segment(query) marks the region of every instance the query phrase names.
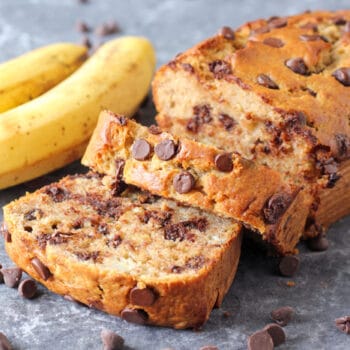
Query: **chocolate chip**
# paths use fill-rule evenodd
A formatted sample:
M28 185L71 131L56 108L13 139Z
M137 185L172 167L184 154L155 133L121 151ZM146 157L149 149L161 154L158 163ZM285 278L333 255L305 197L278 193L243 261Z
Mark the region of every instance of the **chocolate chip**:
M286 341L286 336L284 331L282 327L274 323L273 323L266 325L263 329L263 330L268 332L271 337L273 341L274 346L276 347L282 344Z
M345 316L336 319L335 322L336 327L341 331L347 334L350 334L350 316Z
M92 261L96 262L99 256L100 252L98 251L94 251L90 252L74 252L78 259L84 261L92 260Z
M308 68L302 58L292 58L285 61L285 65L295 73L302 75L309 75Z
M257 332L256 332L249 337L248 340L248 350L273 350L274 346L273 341L270 335L267 331L262 330Z
M200 121L198 117L194 117L190 119L187 124L186 127L187 130L193 132L193 133L197 133L201 124Z
M177 150L177 146L173 140L166 139L166 140L161 141L160 143L155 146L155 152L159 159L166 161L169 160L175 156Z
M342 84L345 86L350 86L350 68L346 67L343 67L338 69L333 72L332 76Z
M275 18L275 17L268 21L268 24L269 28L273 29L276 28L281 28L286 26L287 24L287 19L285 18Z
M138 160L142 161L148 159L151 154L151 146L147 141L143 139L140 139L135 141L132 147L132 154L135 159Z
M310 250L319 252L327 250L329 246L329 242L324 233L322 231L318 236L311 238L307 240L307 245Z
M185 270L184 267L175 265L171 267L171 272L174 273L178 274L183 272Z
M300 40L305 41L313 41L322 40L326 42L328 42L328 40L323 36L315 34L311 35L304 34L299 36Z
M92 45L91 41L90 40L87 36L84 36L81 40L81 45L85 46L87 49L91 49Z
M275 224L278 220L283 214L286 210L290 204L292 200L291 196L288 193L282 192L273 195L269 198L265 204L263 211L264 218L266 223L271 224Z
M132 323L141 324L141 325L146 324L148 319L148 315L144 310L138 309L125 308L121 313L121 317L125 320Z
M101 338L103 345L103 350L122 350L124 347L124 340L121 336L110 330L104 329L101 332Z
M130 291L129 298L130 296L130 302L133 304L143 306L152 306L156 299L156 295L153 290L149 288L144 288L142 289L135 287Z
M230 66L229 63L226 62L222 60L215 60L209 63L209 68L210 72L212 72L215 78L220 79L221 79L228 75L232 74L232 71Z
M83 21L79 21L76 23L76 27L77 31L82 33L86 33L90 31L90 27Z
M267 26L264 26L257 28L251 31L251 35L259 34L263 34L269 32L270 32L270 28Z
M294 314L294 310L292 307L288 306L284 306L276 309L272 311L270 315L273 320L279 325L283 327L284 326L285 326L291 321Z
M9 232L9 231L5 222L2 222L0 226L0 236L1 234L4 238L5 242L10 243L12 242L12 238L10 233Z
M0 349L3 350L11 350L13 349L7 337L1 332L0 333Z
M187 193L191 191L193 188L195 184L195 180L193 176L190 172L186 171L182 171L184 172L179 173L175 176L173 180L173 184L175 191L181 194Z
M265 87L272 89L279 89L278 85L267 75L265 74L259 74L257 78L257 83Z
M49 269L37 258L33 258L31 261L32 266L42 279L46 281L46 280L52 276L52 275Z
M225 130L230 131L237 123L233 118L226 114L223 113L218 116L218 119L223 126L224 126Z
M190 73L194 73L195 72L194 68L191 64L187 63L182 63L181 65L184 70Z
M231 28L227 26L223 26L219 31L218 34L222 36L226 39L230 40L234 40L235 38L235 34L232 28Z
M50 185L44 189L45 193L51 197L54 202L61 202L69 198L69 192L64 189L58 186L54 185Z
M345 25L346 23L346 19L345 21L344 17L336 17L332 19L332 22L336 25Z
M193 115L196 117L200 118L200 122L203 123L207 123L211 122L212 118L211 113L211 108L209 105L205 104L201 105L197 105L193 107Z
M300 26L301 29L307 29L311 30L315 32L319 31L318 30L317 24L309 22L307 23L306 23Z
M265 38L263 41L264 44L275 48L280 48L284 46L284 42L281 39L272 37L267 37L269 38Z
M20 282L19 286L18 287L18 291L21 296L28 299L31 299L36 295L37 291L37 286L35 281L29 278L27 278Z
M111 22L104 23L97 27L94 33L100 36L105 36L113 34L120 32L120 29L118 25L115 21L109 21Z
M176 223L174 224L169 224L165 226L164 231L164 239L169 240L175 241L178 239L179 241L183 241L184 240L187 233L187 229L185 225L182 223Z
M291 131L298 131L304 126L307 124L307 118L303 112L299 111L290 111L288 112L283 114L284 120L284 124L287 129Z
M222 153L215 156L215 165L217 169L224 172L228 172L232 171L233 167L233 163L231 154L229 153Z
M343 160L350 157L350 139L347 135L343 134L336 134L335 137L336 142L338 151L338 156L340 160Z
M11 288L13 288L17 287L21 279L22 275L22 270L19 268L15 267L15 268L2 269L1 271L2 273L5 285Z
M280 273L282 276L291 277L296 273L299 267L300 261L298 257L291 255L290 256L286 256L282 258L279 264L279 269Z
M157 135L162 133L162 132L161 128L155 125L151 125L148 129L148 131L152 134Z
M198 350L219 350L219 348L213 345L207 345L202 347Z

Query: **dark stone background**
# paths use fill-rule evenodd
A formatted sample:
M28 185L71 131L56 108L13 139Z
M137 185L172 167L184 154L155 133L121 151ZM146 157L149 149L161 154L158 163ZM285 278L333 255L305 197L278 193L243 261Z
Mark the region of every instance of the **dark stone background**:
M311 253L301 244L301 266L298 275L292 279L280 277L275 273L273 260L269 259L256 247L248 246L244 248L236 279L227 296L221 309L214 310L209 321L200 332L175 330L133 325L106 314L70 303L40 287L40 296L32 301L24 300L18 296L17 292L0 284L0 331L6 333L17 350L48 349L52 350L101 349L100 330L105 327L116 331L126 339L126 345L131 349L161 349L170 346L177 350L198 349L203 345L214 344L221 349L246 349L246 337L269 322L269 312L278 306L291 305L298 312L293 322L286 327L287 343L279 349L350 349L350 338L335 328L333 319L350 313L350 266L350 216L335 224L329 231L330 249L322 253ZM288 15L310 9L336 9L347 8L349 1L291 1L227 0L223 1L181 0L123 0L114 1L90 0L90 4L80 5L76 0L0 0L0 62L36 47L59 41L81 41L81 36L75 29L76 20L84 20L89 24L95 26L107 20L115 19L121 26L123 34L144 35L154 43L158 57L158 65L165 63L178 53L216 32L218 28L225 24L235 27L249 20L274 15ZM59 178L65 174L78 172L83 169L76 163L62 170L38 180L0 192L0 206L28 191L32 191L43 184ZM153 112L151 106L141 113L141 122L150 122ZM0 241L0 262L7 267L11 265ZM288 287L286 283L291 280L295 282L295 287ZM226 310L233 315L226 318L222 315ZM91 35L94 42L99 43L98 37Z

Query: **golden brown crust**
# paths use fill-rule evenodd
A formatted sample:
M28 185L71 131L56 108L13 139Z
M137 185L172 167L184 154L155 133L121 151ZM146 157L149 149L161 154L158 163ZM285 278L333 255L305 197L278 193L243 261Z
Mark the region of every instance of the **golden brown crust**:
M224 152L210 146L200 144L188 139L176 137L164 132L159 134L151 134L147 128L138 124L133 121L124 119L120 122L120 117L106 111L101 113L98 124L83 159L83 164L100 173L107 174L112 176L116 174L116 159L122 159L125 163L123 176L124 182L137 186L153 193L226 216L233 218L258 231L283 254L292 252L301 235L310 203L310 196L299 187L291 185L276 171L244 159L236 154L228 155L232 162L232 170L227 172L219 170L215 161L216 157ZM145 140L153 151L163 140L171 140L179 147L177 152L170 160L161 160L154 150L149 158L141 161L134 158L132 152L133 144L140 139ZM195 186L187 193L181 193L174 187L174 178L184 171L191 172L196 182ZM278 206L285 206L280 212Z
M241 239L240 226L227 219L220 219L192 208L183 209L171 201L156 199L151 203L142 204L137 193L124 194L119 197L112 196L110 188L110 181L98 177L88 178L82 175L67 178L11 203L4 208L4 218L11 237L5 244L6 250L12 260L21 268L52 291L62 295L68 295L77 301L117 316L125 309L140 309L148 315L145 323L178 328L200 327L208 318L215 304L220 304L234 277L239 260ZM140 238L135 237L136 232L128 221L133 222L142 211L163 208L172 208L174 217L179 221L187 215L201 215L209 221L207 231L199 232L199 237L195 238L196 233L191 230L194 243L186 241L164 241L164 248L153 246L159 237L150 241L147 237L148 233L156 236L161 230L157 223L145 222L138 222L138 232ZM183 271L165 272L163 264L172 264L172 256L163 257L156 252L171 248L176 254L187 254L191 258L190 244L195 251L200 238L206 246L207 254L203 260L190 260L195 262ZM130 299L130 292L134 287L151 289L157 297L152 305L138 305ZM51 274L49 278L45 280L32 265L32 258L38 258L49 270ZM122 241L118 247L107 247L104 242L119 227ZM214 231L221 234L222 245L214 243L215 238L209 238ZM149 259L143 260L153 248L155 253L151 267ZM95 226L100 224L113 232L97 231ZM116 201L120 201L119 212L114 212ZM125 252L133 249L129 262ZM136 259L133 266L125 265L124 259L130 263ZM109 208L113 212L101 213L105 208ZM186 253L181 253L181 245L184 245ZM111 213L121 218L108 217ZM153 270L159 261L160 267ZM142 265L147 270L142 274ZM113 206L108 205L109 201L114 202ZM216 222L214 230L210 228Z

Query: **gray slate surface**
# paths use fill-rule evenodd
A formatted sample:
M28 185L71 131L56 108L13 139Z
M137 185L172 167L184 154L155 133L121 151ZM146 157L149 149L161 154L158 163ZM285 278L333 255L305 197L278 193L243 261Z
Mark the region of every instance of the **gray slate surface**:
M286 327L287 341L280 349L350 349L350 338L335 329L334 318L350 313L350 216L336 224L329 230L330 250L322 253L310 253L301 245L301 272L292 280L296 283L293 288L286 285L288 279L280 277L274 272L273 261L266 258L263 253L251 247L244 249L236 279L221 309L214 310L208 323L200 332L174 330L132 325L111 316L70 303L40 287L40 296L33 301L24 300L17 295L17 291L0 284L0 330L8 335L16 349L40 349L60 350L101 349L100 330L105 327L116 331L125 338L128 349L161 349L170 346L177 350L198 349L203 345L216 344L221 350L246 349L246 337L269 322L269 313L273 308L288 304L296 308L297 315L292 323ZM225 24L235 27L246 21L277 14L284 15L317 8L334 9L347 8L349 1L268 1L250 0L246 1L174 0L123 0L114 1L90 0L90 4L80 5L74 0L0 0L0 62L47 43L61 41L79 41L81 37L74 29L77 20L82 19L94 26L108 19L116 19L126 34L143 35L151 39L157 49L158 65L166 62L177 53L182 51L215 32L218 28ZM30 183L0 192L0 202L1 206L27 191L31 191L45 183L57 179L65 174L78 172L83 169L76 163L60 171ZM12 265L4 252L2 240L0 246L0 262L6 266ZM224 310L233 314L229 317L223 317Z

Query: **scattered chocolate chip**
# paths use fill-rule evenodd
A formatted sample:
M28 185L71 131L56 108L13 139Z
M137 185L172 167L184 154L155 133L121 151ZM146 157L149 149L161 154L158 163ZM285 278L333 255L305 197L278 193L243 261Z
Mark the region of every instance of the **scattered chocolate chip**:
M257 76L257 83L267 88L272 89L279 89L278 85L267 75L265 74L261 74Z
M19 286L18 287L18 291L21 296L28 299L31 299L36 295L37 291L37 286L35 281L29 278L27 278L20 282Z
M156 299L156 295L154 291L153 290L149 288L144 288L142 289L135 287L130 291L129 298L130 296L130 302L133 304L143 306L149 306L153 305Z
M345 86L350 86L350 68L346 67L343 67L338 69L333 72L332 76L342 84Z
M117 158L115 161L116 170L115 175L117 180L120 181L121 181L123 177L123 173L125 164L125 160L120 158Z
M49 269L37 258L33 258L31 261L32 266L42 279L46 281L52 275Z
M95 31L95 34L101 36L105 36L115 34L121 31L118 25L115 21L109 21L111 22L104 23L97 27Z
M213 345L207 345L202 347L198 350L219 350L219 348Z
M332 22L336 25L345 25L346 23L346 19L345 21L344 17L336 17L332 19Z
M3 277L5 285L11 288L13 288L17 287L21 279L22 275L22 270L19 268L15 267L13 268L3 269L1 270Z
M270 29L279 28L285 27L287 24L287 19L285 18L280 18L276 17L278 18L273 18L268 21L268 25Z
M82 33L86 33L90 31L90 27L83 21L79 21L76 23L76 27L77 31Z
M152 149L151 150L151 146L146 140L142 139L140 139L135 141L132 147L132 154L135 159L141 161L148 159L150 157Z
M103 345L103 350L122 350L124 347L124 340L121 336L110 330L104 329L101 332L101 337Z
M264 220L265 218L266 223L271 224L275 224L278 220L283 214L286 210L290 204L292 199L290 195L289 194L284 192L280 192L273 195L268 199L263 210Z
M11 344L6 336L1 332L0 333L0 349L3 350L11 350L13 349L11 345Z
M288 130L293 131L298 131L304 126L307 124L307 118L303 112L299 111L290 111L283 114L284 120L284 125Z
M209 69L212 74L213 72L214 77L218 79L222 79L226 76L232 74L232 71L230 66L229 63L226 62L222 60L214 60L214 61L209 63Z
M146 324L148 319L148 315L144 310L138 309L124 308L126 309L122 310L121 315L122 319L123 319L129 322L144 325L142 324Z
M148 131L152 134L157 135L162 133L162 132L161 128L155 125L151 125L148 129Z
M111 238L107 240L107 246L114 248L116 248L122 243L122 239L120 235L116 234L115 233L114 237Z
M172 140L167 139L162 141L154 147L155 152L159 159L166 161L169 160L175 156L177 150L177 146L173 140Z
M50 185L45 188L45 193L51 197L54 202L61 202L69 198L69 193L64 189L58 186L54 185Z
M285 326L291 321L294 314L294 310L292 307L288 306L284 306L276 309L272 311L270 315L273 320L279 325L283 327L284 326Z
M197 105L193 107L193 115L196 117L200 118L200 122L203 123L207 123L211 122L212 119L211 114L211 108L209 105L205 104L201 105Z
M181 194L187 193L191 191L193 188L195 184L195 180L193 176L190 172L186 171L182 171L184 172L179 173L175 176L173 180L173 184L175 191Z
M96 262L99 256L99 251L95 251L91 252L77 252L73 253L77 256L77 258L83 261L86 261L91 260L95 262Z
M190 131L194 133L197 133L201 124L199 118L197 117L193 117L187 123L186 128L189 132Z
M184 70L190 73L194 73L195 72L194 68L191 64L187 63L182 63L181 65Z
M311 238L307 240L307 245L310 250L319 252L327 250L329 246L329 242L324 233L322 231L318 236Z
M87 36L84 36L81 41L81 45L85 46L87 49L91 49L92 45L91 41L90 40Z
M340 160L343 160L350 157L350 139L347 135L343 134L336 134L335 137L336 142L338 151L338 156Z
M341 331L347 334L350 334L350 316L345 316L336 319L335 322L336 327Z
M322 40L326 42L328 42L328 40L323 36L315 34L310 35L304 34L303 34L299 36L299 39L303 41L313 41Z
M223 172L228 172L232 171L233 167L232 155L229 153L222 153L215 156L215 165L217 169Z
M341 177L341 176L336 173L333 173L329 175L327 184L326 185L327 188L333 188L337 182Z
M304 75L309 75L308 68L302 58L292 58L285 61L285 65L295 73L297 74Z
M183 272L185 270L184 267L175 265L171 267L171 272L174 273L178 274Z
M296 273L299 267L300 261L298 257L291 255L290 256L286 256L282 258L279 264L279 271L282 276L291 277Z
M191 257L191 258L187 260L185 265L187 268L194 269L198 270L199 269L204 265L206 260L202 255L198 255L198 256Z
M9 232L9 231L5 222L2 222L0 226L0 236L1 234L4 238L5 242L10 243L12 242L12 238L10 233Z
M252 334L248 339L248 350L273 350L274 347L272 338L268 332L263 330L261 330Z
M108 111L109 114L112 115L114 119L117 123L118 124L122 126L126 126L127 124L127 117L126 117L122 115L118 115L112 112Z
M259 34L263 34L269 32L270 32L270 28L267 26L264 26L257 28L251 31L251 35Z
M165 226L164 231L164 239L169 240L175 241L178 239L179 241L183 241L184 240L187 233L187 229L185 225L182 223L176 223L174 224L169 224Z
M224 26L219 30L218 34L222 36L226 39L230 40L234 40L235 38L235 34L232 28L227 26Z
M224 126L225 130L229 131L232 130L235 125L237 125L237 123L233 118L226 114L223 113L218 116L218 118L219 122Z
M313 31L316 32L318 31L318 27L317 24L309 22L307 23L306 23L300 26L301 29L308 29Z
M281 39L273 37L267 37L269 38L265 38L263 41L264 44L275 48L280 48L284 46L284 42Z
M273 341L274 347L276 347L282 344L286 341L286 336L284 331L282 327L274 323L272 323L267 325L262 329L267 332L268 332L271 337Z

